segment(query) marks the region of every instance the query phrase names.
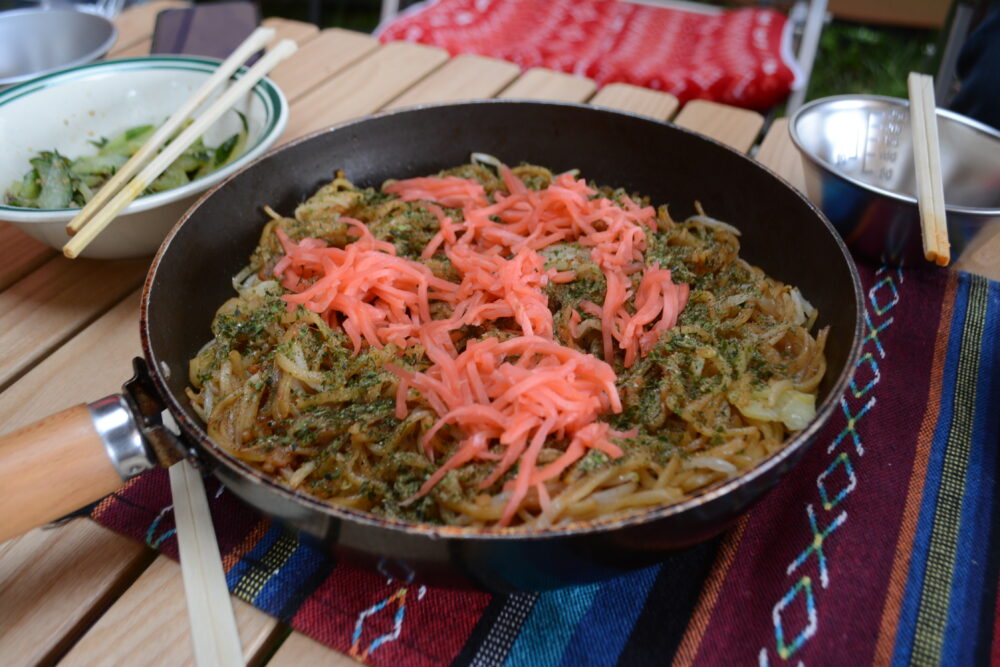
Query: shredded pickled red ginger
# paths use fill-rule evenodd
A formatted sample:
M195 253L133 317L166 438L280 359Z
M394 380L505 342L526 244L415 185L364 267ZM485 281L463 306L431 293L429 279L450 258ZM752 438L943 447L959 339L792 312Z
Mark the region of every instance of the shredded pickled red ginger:
M598 420L603 413L622 411L611 363L618 345L627 368L654 346L661 334L673 327L688 298L688 285L672 283L670 270L643 266L647 228L655 229L655 211L624 196L616 204L570 174L560 174L545 190L530 190L508 167L499 168L508 193L495 192L492 203L478 181L451 176L408 179L386 185L384 191L420 204L439 219L439 231L423 251L424 259L443 251L462 278L459 285L436 277L425 264L396 256L394 245L375 239L363 223L341 216L356 232L359 239L338 249L310 237L296 243L278 230L285 254L273 270L289 293L283 297L291 310L300 305L321 315L332 326L341 326L358 353L364 342L374 347L422 345L432 365L425 372L413 372L390 363L385 367L398 376L397 417L405 417L409 389L418 390L439 418L422 442L430 458L433 438L447 426L460 431L460 444L408 502L427 494L448 472L472 461L496 461L495 466L480 486L487 489L518 464L499 525L508 525L533 487L543 508L550 502L545 485L594 448L615 459L624 454L612 439L633 436L633 432L617 432ZM575 278L573 271L546 270L539 251L555 243L574 241L591 249L591 257L605 276L607 287L603 305L581 304L581 309L600 320L605 361L561 345L553 339L553 318L543 289L549 281L568 282ZM521 335L470 341L459 354L450 334L463 327L503 319L514 320ZM558 459L539 467L538 454L550 437L567 444ZM431 301L443 302L452 309L449 318L431 318ZM461 208L463 220L458 223L441 208ZM574 311L571 329L580 326L580 315ZM644 270L635 288L631 276Z

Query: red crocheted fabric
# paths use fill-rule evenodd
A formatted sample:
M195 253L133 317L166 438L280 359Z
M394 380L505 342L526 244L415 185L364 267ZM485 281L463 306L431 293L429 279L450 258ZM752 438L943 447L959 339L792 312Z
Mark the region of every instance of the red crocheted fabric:
M594 79L600 85L619 81L668 92L682 100L703 99L760 110L780 103L787 96L796 78L796 67L787 50L790 26L784 14L766 9L737 9L713 14L613 0L432 0L416 5L376 32L382 42L402 40L440 46L453 54L470 53L508 60L524 68L544 67Z

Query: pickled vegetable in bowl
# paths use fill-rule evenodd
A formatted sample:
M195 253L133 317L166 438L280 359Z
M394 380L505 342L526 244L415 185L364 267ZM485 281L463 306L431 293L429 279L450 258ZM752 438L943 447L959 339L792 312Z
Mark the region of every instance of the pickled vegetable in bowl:
M55 150L43 151L29 160L31 167L22 180L13 183L5 192L4 201L11 206L40 209L61 209L83 207L126 162L151 138L157 128L148 124L130 128L110 139L104 137L89 142L99 150L96 155L83 155L72 160ZM208 147L200 137L173 162L141 195L149 195L179 187L221 168L242 154L246 147L248 134L248 123L245 115L237 111L243 128L215 147Z
M218 68L218 61L192 57L153 56L100 62L63 71L0 92L0 204L0 219L55 249L61 249L70 238L66 226L106 178L117 170ZM154 186L132 201L82 253L83 257L104 259L147 256L153 254L170 228L200 195L267 151L277 141L288 121L288 103L274 82L264 78L201 134L203 140L170 168ZM203 104L210 105L222 91L218 91ZM195 109L192 118L199 118L201 109Z

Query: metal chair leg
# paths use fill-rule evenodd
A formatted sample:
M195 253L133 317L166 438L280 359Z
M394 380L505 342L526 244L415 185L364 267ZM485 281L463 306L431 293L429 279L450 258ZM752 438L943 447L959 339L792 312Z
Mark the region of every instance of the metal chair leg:
M827 0L810 0L803 34L797 55L797 59L804 78L799 88L793 90L787 101L786 112L789 116L803 104L806 95L811 74L819 44L820 37L826 16Z

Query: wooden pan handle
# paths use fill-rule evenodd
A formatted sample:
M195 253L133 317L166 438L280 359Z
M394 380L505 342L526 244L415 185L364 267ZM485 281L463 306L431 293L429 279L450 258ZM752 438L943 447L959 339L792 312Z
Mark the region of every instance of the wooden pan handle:
M0 438L0 542L67 514L116 490L123 484L122 478L110 460L103 441L95 428L90 411L86 405L81 404L58 413Z

